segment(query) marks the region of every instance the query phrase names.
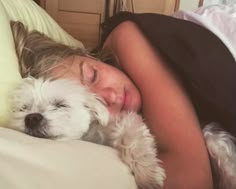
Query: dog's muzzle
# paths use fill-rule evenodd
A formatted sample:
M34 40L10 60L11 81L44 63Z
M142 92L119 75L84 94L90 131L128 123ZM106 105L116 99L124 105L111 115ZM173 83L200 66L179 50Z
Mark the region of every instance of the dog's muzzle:
M32 129L36 127L39 127L44 117L39 113L33 113L29 114L26 116L24 122L25 120L25 125L28 129Z
M31 113L26 116L24 120L25 124L25 133L29 134L29 135L41 138L47 138L49 137L46 131L46 120L42 114L38 113Z

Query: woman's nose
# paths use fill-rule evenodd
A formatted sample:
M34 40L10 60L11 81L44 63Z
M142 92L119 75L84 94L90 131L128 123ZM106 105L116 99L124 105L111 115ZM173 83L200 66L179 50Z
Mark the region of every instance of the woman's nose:
M117 94L115 90L113 88L109 87L108 88L104 88L100 90L96 91L96 92L99 96L103 98L104 101L106 102L107 106L110 106L116 102Z

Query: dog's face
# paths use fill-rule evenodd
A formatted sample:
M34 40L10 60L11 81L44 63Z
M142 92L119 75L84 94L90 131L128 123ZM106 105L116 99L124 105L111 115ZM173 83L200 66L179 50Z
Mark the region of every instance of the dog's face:
M102 125L107 125L109 114L106 108L96 96L85 89L86 88L72 81L66 80L54 80L52 81L40 79L27 78L23 80L23 82L13 95L13 111L10 123L10 127L36 137L56 139L80 139L88 130L90 125L93 121L97 121Z

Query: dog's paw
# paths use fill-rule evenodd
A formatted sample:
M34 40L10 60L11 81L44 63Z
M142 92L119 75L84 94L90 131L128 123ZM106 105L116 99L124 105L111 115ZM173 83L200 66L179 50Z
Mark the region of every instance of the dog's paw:
M159 163L153 163L153 167L152 168L150 167L148 168L142 165L138 165L136 166L136 170L133 170L133 172L137 185L139 189L156 189L160 188L164 185L164 181L166 177L164 169L161 167ZM137 170L138 169L140 170Z
M115 122L115 126L111 128L110 136L111 142L111 146L115 148L119 151L120 157L124 163L128 165L135 178L137 184L139 189L156 189L159 187L163 186L164 181L166 176L164 170L161 166L161 161L157 157L157 149L155 143L154 137L151 135L149 130L143 121L141 116L135 113L130 113L126 114L123 114L118 117Z

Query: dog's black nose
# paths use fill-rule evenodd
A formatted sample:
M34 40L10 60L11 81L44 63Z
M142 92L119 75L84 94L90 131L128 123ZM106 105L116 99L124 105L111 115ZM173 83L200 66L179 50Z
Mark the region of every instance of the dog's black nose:
M29 128L33 128L39 126L42 120L43 120L43 116L39 113L30 113L32 114L28 114L25 118L25 126Z

